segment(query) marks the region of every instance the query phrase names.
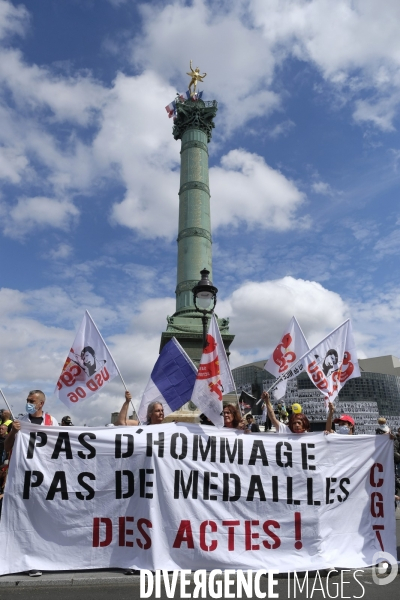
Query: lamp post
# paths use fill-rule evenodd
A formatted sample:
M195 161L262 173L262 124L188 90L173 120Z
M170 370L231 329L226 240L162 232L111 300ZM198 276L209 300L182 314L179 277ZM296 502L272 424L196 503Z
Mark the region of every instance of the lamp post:
M217 295L218 289L214 286L212 284L208 277L210 272L206 269L204 269L200 272L201 276L201 280L192 289L195 308L198 312L202 313L203 335L203 351L208 344L207 339L207 325L208 319L207 315L211 315L213 313L217 300Z

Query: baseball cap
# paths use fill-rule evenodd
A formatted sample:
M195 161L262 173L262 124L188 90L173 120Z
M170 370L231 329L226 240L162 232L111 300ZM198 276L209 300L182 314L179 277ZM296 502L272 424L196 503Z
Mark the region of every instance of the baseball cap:
M349 423L354 426L355 424L355 422L353 418L349 415L343 415L333 420L333 423L337 423L340 421L345 421Z
M68 425L72 425L72 421L70 416L65 416L62 418L62 422L63 422Z

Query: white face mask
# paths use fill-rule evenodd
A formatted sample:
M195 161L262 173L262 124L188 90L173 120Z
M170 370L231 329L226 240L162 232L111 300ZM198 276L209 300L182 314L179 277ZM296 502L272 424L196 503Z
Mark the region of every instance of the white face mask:
M351 431L351 429L346 425L342 425L337 428L337 433L340 434L349 435Z

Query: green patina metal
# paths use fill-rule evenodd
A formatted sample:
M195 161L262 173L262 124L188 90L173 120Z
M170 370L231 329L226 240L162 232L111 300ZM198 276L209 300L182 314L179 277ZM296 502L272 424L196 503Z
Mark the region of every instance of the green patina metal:
M217 109L217 101L205 102L201 100L194 101L190 99L184 102L177 102L177 115L173 129L174 139L181 139L181 160L179 202L178 259L176 298L176 311L172 317L167 317L167 330L162 333L160 350L173 336L177 338L191 358L198 363L202 353L202 329L201 316L194 308L192 289L200 280L200 271L204 268L208 269L212 281L212 244L210 210L210 198L208 156L208 149ZM229 319L218 319L219 325L226 349L229 355L229 347L234 338L229 332Z

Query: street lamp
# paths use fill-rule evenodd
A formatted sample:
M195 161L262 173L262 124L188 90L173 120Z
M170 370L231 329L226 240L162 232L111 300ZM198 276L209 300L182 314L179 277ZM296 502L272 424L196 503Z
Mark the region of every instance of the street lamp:
M198 312L202 313L203 335L203 350L208 345L207 340L207 324L208 320L207 315L211 315L213 312L218 298L216 297L218 290L208 278L210 272L206 269L203 269L200 273L202 278L192 290L195 308Z

